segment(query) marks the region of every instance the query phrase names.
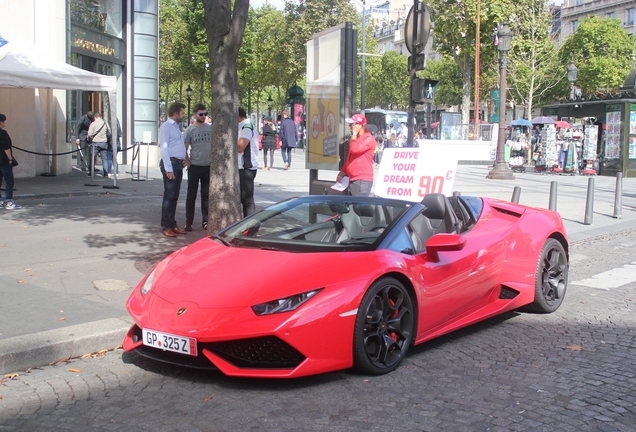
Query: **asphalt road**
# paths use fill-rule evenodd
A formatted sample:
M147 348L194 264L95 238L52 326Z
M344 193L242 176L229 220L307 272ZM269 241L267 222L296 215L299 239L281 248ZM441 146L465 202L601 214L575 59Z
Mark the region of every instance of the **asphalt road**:
M575 283L633 262L636 231L628 230L571 243L570 285L563 306L551 316L511 312L416 347L395 372L379 377L359 375L346 371L293 380L230 379L218 373L194 371L153 362L120 350L36 369L0 380L0 431L65 430L138 430L171 431L277 430L488 431L635 431L636 423L636 281L605 290Z

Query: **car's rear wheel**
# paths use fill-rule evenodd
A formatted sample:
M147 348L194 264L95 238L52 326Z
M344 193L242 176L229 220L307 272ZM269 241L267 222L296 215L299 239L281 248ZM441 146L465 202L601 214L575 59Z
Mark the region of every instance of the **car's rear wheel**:
M535 301L524 308L526 311L541 313L551 313L557 310L563 301L567 287L569 267L566 253L562 244L557 240L552 238L547 240L543 247L537 266L535 288Z
M387 373L395 369L405 356L412 342L415 323L415 314L412 298L404 285L394 278L385 277L376 281L365 294L357 313L354 335L353 357L354 363L354 369L362 373L377 374Z

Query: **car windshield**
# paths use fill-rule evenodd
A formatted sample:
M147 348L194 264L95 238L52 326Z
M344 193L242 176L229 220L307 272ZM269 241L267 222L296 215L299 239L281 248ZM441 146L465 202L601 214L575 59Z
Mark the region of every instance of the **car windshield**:
M312 196L288 200L271 206L242 220L215 235L222 243L237 247L244 247L299 252L344 251L359 251L374 250L386 233L411 205L409 202L366 197L320 196Z

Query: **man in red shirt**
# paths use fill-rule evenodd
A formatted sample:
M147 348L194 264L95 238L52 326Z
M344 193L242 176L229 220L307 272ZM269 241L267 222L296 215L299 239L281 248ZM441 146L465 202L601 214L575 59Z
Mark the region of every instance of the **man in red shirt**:
M376 144L375 139L366 127L367 119L362 114L355 114L345 120L350 126L352 133L346 162L337 177L337 181L341 181L344 176L348 176L350 181L348 189L349 194L355 196L359 195L370 196L373 183L374 175L373 164L374 152Z

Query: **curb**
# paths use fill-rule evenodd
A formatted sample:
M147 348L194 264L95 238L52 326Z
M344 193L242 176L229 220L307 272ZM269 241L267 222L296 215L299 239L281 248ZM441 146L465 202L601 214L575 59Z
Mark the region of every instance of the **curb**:
M120 346L126 333L132 324L132 319L128 317L121 317L108 319L46 331L0 340L0 375L42 366L62 359L78 357L104 349L113 349Z

